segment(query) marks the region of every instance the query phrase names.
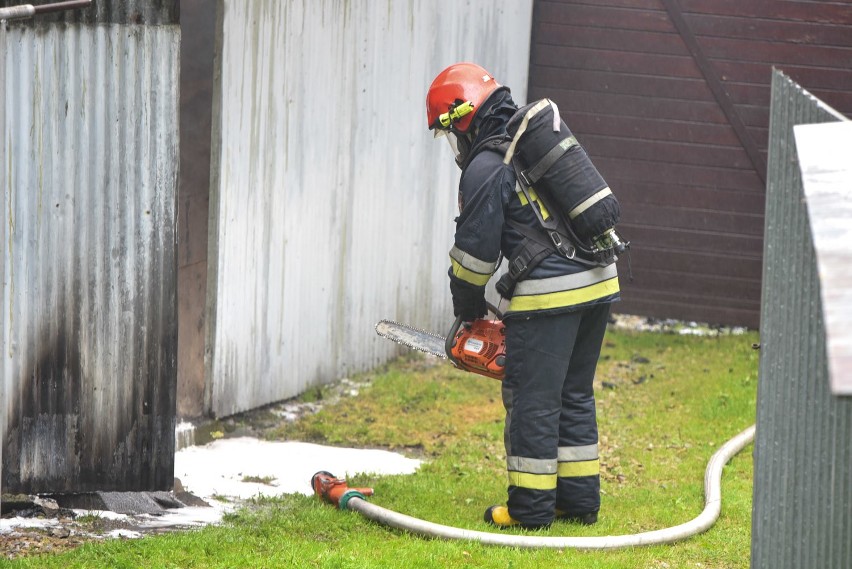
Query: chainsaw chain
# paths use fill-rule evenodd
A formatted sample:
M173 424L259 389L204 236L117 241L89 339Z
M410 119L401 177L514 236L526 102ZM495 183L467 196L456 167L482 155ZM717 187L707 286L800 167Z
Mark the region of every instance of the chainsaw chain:
M395 337L391 337L379 331L379 326L383 323L394 325L399 329L404 329L421 334L426 335L441 341L442 343L446 341L446 338L434 333L405 324L391 320L383 319L378 322L375 327L377 334L384 337L392 340L398 344L431 355L445 359L447 359L446 353L436 353L428 349Z

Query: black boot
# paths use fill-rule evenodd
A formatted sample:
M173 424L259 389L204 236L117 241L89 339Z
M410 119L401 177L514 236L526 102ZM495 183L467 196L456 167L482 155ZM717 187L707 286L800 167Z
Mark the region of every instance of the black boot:
M594 525L598 520L598 512L591 512L579 514L574 514L556 510L556 520L566 521L570 523L578 523L584 525Z

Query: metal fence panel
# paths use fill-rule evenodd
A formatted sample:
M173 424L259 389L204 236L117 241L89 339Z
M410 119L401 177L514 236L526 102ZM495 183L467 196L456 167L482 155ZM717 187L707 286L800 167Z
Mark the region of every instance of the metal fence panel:
M818 221L811 225L820 281L820 291L826 334L826 345L832 394L852 396L852 285L852 255L849 244L852 239L852 120L826 124L800 125L795 127L796 147L803 180L803 188L810 218Z
M826 355L826 341L819 280L793 134L793 125L842 120L838 115L778 71L773 75L761 321L761 353L756 432L752 548L752 567L777 569L809 567L848 569L852 553L852 399L836 397L830 393Z
M3 389L3 490L13 492L171 489L173 477L176 315L175 308L175 192L178 175L177 102L179 31L177 25L140 26L103 23L56 23L40 21L13 25L0 34L0 115L7 119L0 122L0 193L2 200L3 278L0 313L0 383ZM110 3L114 6L146 5L139 1Z
M2 440L4 442L6 409L7 408L5 363L0 365L0 493L2 493L2 471L3 463ZM0 78L5 79L0 84L0 125L5 125L5 95L6 89L5 84L6 50L6 30L4 25L0 22ZM4 207L0 211L0 255L5 256L7 249L7 232L4 222L6 208ZM7 345L5 320L5 316L0 316L0 357L0 361L5 362ZM0 301L5 305L6 271L6 264L5 259L0 265L0 292ZM0 136L0 160L5 161L6 153L6 136ZM5 189L1 194L0 206L6 206L6 194ZM0 315L5 315L4 309L0 307ZM3 169L0 165L0 173Z
M208 329L209 405L216 416L226 415L296 395L312 385L374 366L398 353L395 345L376 337L373 327L380 318L392 318L440 331L448 327L451 314L446 273L456 211L457 170L445 143L433 141L426 128L425 95L432 78L444 67L458 60L473 60L485 66L523 102L526 92L531 2L416 0L410 2L260 1L223 0L220 82L214 108L213 164Z

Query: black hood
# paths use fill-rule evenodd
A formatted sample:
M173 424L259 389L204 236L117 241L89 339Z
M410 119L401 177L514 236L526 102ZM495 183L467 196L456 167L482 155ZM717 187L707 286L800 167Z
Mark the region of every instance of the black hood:
M466 168L475 155L486 146L493 146L497 142L508 139L506 128L509 119L514 115L518 108L511 97L510 89L504 86L497 89L488 97L476 115L471 125L471 130L476 133L471 145L471 149L465 158L462 169Z

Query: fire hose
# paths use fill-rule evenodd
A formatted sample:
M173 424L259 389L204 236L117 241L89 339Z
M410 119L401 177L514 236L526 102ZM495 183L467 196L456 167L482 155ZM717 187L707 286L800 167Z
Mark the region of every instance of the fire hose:
M672 527L639 533L613 536L574 537L519 535L484 532L442 525L395 512L368 502L366 498L374 493L371 488L349 488L344 479L337 478L325 471L317 472L310 481L316 495L344 510L352 510L375 522L426 537L475 541L487 545L532 548L545 547L549 548L608 549L673 543L706 531L715 524L721 512L721 479L723 467L754 439L755 426L752 425L726 442L711 457L705 470L704 485L705 503L703 511L690 521Z

